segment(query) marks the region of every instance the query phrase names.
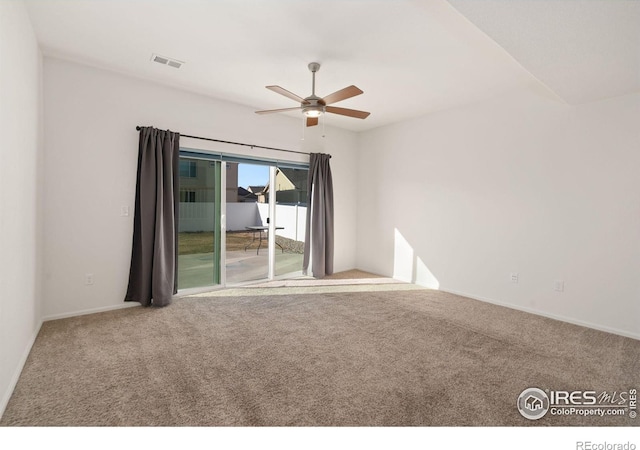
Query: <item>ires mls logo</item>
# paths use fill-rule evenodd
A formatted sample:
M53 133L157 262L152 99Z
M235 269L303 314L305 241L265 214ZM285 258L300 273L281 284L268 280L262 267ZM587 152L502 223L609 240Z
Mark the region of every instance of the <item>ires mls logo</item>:
M549 409L550 403L549 398L545 392L537 388L528 388L523 391L518 398L517 405L518 410L522 416L530 420L536 420L544 417Z
M556 406L565 405L583 406L596 405L598 400L596 391L550 391L549 394L551 404ZM605 391L604 396L608 395Z
M629 392L629 417L632 418L636 418L637 416L637 390L635 389L630 389Z
M518 410L522 416L530 420L536 420L544 417L547 413L557 416L575 415L584 417L589 416L627 416L632 419L637 418L637 392L636 388L625 391L606 391L598 392L594 390L577 390L573 391L555 390L544 391L537 388L528 388L523 391L518 398L517 403Z

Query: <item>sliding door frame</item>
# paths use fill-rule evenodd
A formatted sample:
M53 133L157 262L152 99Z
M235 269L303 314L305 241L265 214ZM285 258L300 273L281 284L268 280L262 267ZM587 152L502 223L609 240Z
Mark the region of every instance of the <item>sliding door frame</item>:
M224 195L222 195L222 187L226 185L226 162L217 160L216 165L217 170L216 175L216 180L219 180L216 198L216 205L215 209L218 222L216 229L220 231L214 238L214 246L219 249L218 260L216 265L217 269L218 282L213 284L223 287L226 287L226 190ZM221 238L225 235L225 239ZM215 273L214 275L214 283L215 281Z
M308 163L304 163L282 160L209 151L181 147L180 152L180 157L210 161L215 163L215 172L214 176L216 183L214 204L214 257L218 257L214 262L213 285L199 288L180 289L180 292L197 290L202 291L227 287L226 264L226 241L227 223L227 213L226 190L223 196L222 191L226 186L227 163L231 162L264 165L269 167L269 186L276 186L276 172L279 167L287 167L305 169L309 169ZM268 250L268 271L266 280L275 280L276 262L275 258L276 246L276 190L272 189L273 195L269 195L269 211L268 238L267 244ZM253 280L247 283L255 282L261 280Z
M269 217L270 219L268 225L268 256L269 260L268 267L268 280L273 280L275 276L275 249L276 227L277 220L276 213L276 174L277 166L269 165L269 184L270 188L269 203Z

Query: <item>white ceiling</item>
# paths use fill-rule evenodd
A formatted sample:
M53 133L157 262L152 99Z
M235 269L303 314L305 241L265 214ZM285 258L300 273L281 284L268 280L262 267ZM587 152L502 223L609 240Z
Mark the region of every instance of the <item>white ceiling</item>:
M532 0L449 0L451 4L507 51L524 67L569 104L581 104L640 91L640 0L572 0L568 1Z
M328 115L326 124L360 131L484 99L509 90L541 82L570 105L640 91L640 1L629 0L359 0L31 0L26 2L44 55L60 57L124 73L260 109L295 107L297 103L264 88L273 83L304 97L311 93L311 75L306 65L313 60L323 64L317 75L316 94L323 96L354 83L365 93L334 105L372 112L365 120ZM186 62L180 70L151 62L152 52Z

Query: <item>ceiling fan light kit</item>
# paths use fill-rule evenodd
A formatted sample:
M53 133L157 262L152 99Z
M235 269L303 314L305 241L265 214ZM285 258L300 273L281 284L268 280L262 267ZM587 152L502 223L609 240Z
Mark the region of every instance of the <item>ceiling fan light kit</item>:
M307 107L303 108L303 113L308 117L318 117L324 113L325 111L323 107L319 106L318 107L312 106Z
M316 96L315 91L315 74L320 70L320 64L316 62L312 62L307 66L312 73L312 94L305 99L279 86L266 86L266 88L299 102L301 106L297 107L269 110L256 111L257 114L264 114L297 110L301 110L306 119L306 126L313 126L318 125L318 118L325 113L330 113L363 119L369 116L369 112L326 106L361 94L364 92L353 85L335 92L323 98Z

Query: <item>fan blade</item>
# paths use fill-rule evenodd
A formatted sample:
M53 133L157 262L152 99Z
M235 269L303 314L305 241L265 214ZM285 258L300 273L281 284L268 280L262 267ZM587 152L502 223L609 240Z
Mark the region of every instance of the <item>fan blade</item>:
M323 98L326 105L328 105L359 95L364 92L355 86L353 85L335 92Z
M307 127L319 125L318 124L319 121L317 117L307 117L306 121L306 125Z
M308 104L308 102L303 98L279 86L266 86L266 88L285 96L298 102L304 104Z
M368 112L350 109L336 107L328 106L324 109L328 112L341 115L362 119L364 119L371 114Z
M293 107L291 108L275 109L271 110L267 110L255 111L257 115L258 114L265 114L281 112L297 110L299 110L302 108L300 107Z

